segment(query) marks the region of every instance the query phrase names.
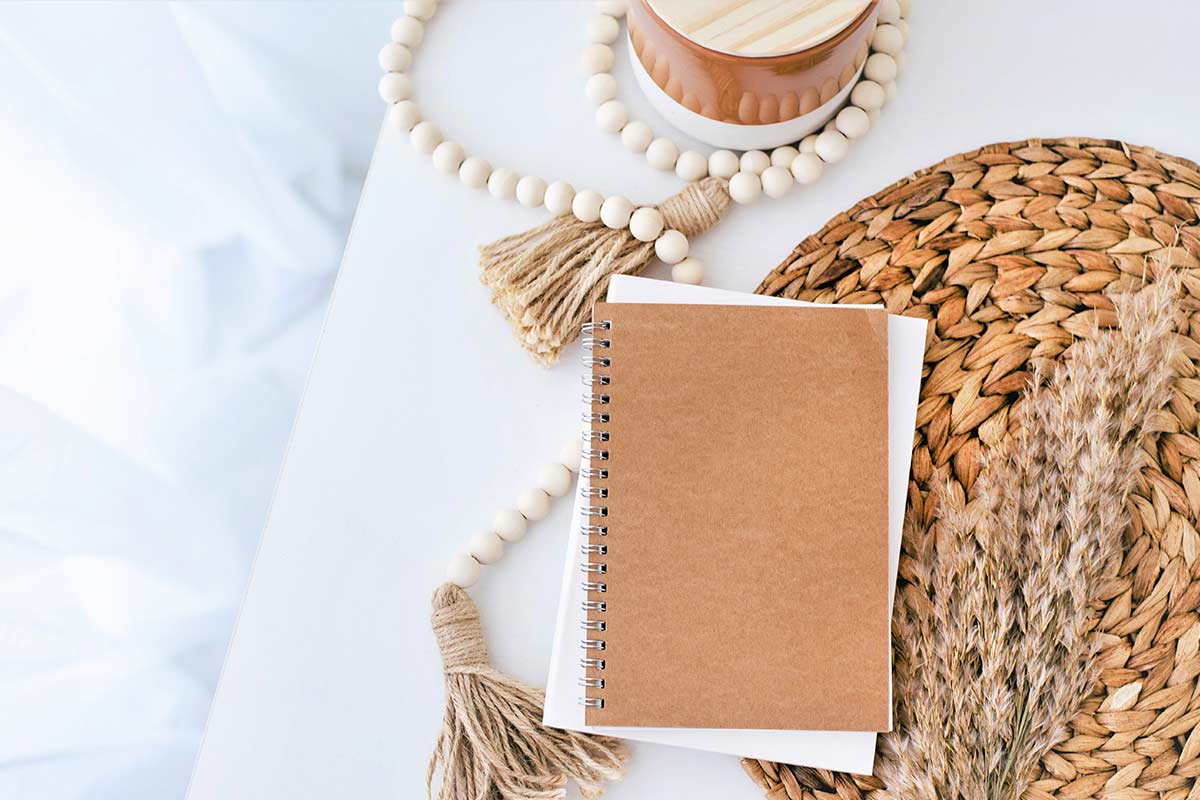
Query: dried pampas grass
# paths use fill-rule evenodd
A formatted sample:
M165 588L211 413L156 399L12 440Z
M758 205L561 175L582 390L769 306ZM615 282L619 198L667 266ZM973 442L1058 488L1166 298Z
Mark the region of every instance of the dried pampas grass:
M932 530L906 530L918 558L894 622L897 729L885 737L877 772L894 800L1016 800L1029 785L1044 754L1066 735L1066 726L1098 678L1091 630L1096 623L1095 594L1105 570L1119 560L1128 499L1143 462L1143 436L1154 428L1154 416L1168 401L1179 349L1173 330L1179 279L1165 274L1157 283L1135 294L1115 298L1120 327L1077 344L1053 376L1040 375L1014 412L1019 430L1006 444L985 458L975 495L968 503L955 484L939 493L940 517Z

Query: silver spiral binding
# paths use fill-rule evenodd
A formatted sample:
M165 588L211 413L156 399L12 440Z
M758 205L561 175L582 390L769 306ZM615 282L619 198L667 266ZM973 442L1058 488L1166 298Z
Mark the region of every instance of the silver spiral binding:
M608 536L608 526L600 523L608 516L608 506L597 504L609 497L609 487L595 484L609 479L609 469L594 465L599 461L608 461L610 453L606 446L610 439L609 431L605 427L611 420L610 413L595 408L611 404L611 396L602 388L612 386L612 375L607 372L612 366L612 356L594 351L612 349L612 340L603 334L614 329L611 320L598 320L582 325L582 345L589 353L583 357L583 364L587 371L582 377L582 384L588 388L582 398L588 405L582 416L584 424L582 456L585 465L580 471L586 482L579 492L586 503L581 511L587 519L581 525L581 532L588 540L581 545L581 586L588 596L581 604L586 617L580 623L581 630L586 632L580 642L581 647L587 654L606 651L606 639L593 637L606 631L607 622L596 616L607 612L607 602L593 597L607 591L607 583L597 579L609 573L607 562L598 559L608 554L608 545L591 541L592 537ZM595 695L595 690L604 689L604 678L588 674L579 679L579 685L593 691L580 697L580 704L589 708L604 708L604 699ZM588 655L580 660L584 671L604 670L605 660Z

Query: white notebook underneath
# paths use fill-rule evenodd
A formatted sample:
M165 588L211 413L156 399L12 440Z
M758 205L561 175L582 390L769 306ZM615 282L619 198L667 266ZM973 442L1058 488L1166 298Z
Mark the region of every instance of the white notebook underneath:
M877 735L871 732L711 729L587 727L584 722L584 708L579 704L581 668L578 643L584 596L575 566L581 543L582 503L577 489L566 552L546 695L543 724L562 728L599 733L627 739L692 748L818 768L869 775L872 769ZM889 316L888 422L889 426L888 519L889 594L894 594L900 547L927 325L923 319ZM799 301L685 285L672 282L616 275L610 283L607 300L616 303L670 303L720 305L813 305ZM579 489L585 488L586 479L581 477ZM833 310L849 306L825 306Z

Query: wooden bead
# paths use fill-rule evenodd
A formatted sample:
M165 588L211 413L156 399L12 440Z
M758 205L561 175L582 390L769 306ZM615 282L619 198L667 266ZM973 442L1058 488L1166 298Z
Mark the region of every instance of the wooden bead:
M617 194L604 199L600 209L600 219L608 228L618 230L628 226L633 210L632 202Z
M892 24L899 20L901 16L900 4L896 0L881 0L879 6L879 12L878 19L880 23L887 23Z
M892 55L901 51L904 45L904 36L898 28L889 24L882 24L877 26L872 37L871 48L878 52Z
M704 268L702 262L697 259L688 257L673 266L671 272L672 281L690 285L699 285L703 282Z
M653 132L648 125L643 122L635 120L627 123L620 132L623 145L632 152L639 153L644 153L654 138Z
M408 100L411 96L411 82L407 74L397 72L387 72L381 78L378 85L379 94L384 101L390 103L396 103L404 100Z
M432 158L435 169L446 175L456 175L466 155L461 146L454 142L448 141L442 141L433 151Z
M823 172L824 163L815 152L802 152L793 161L790 169L794 180L801 185L810 185L816 183L820 178Z
M674 169L679 155L678 146L672 141L664 137L660 137L653 140L649 145L646 152L647 161L652 168L662 171L670 171Z
M856 139L861 137L869 131L871 123L866 111L855 106L847 106L840 111L835 118L838 130L850 139Z
M547 209L552 214L557 216L569 212L575 195L575 191L572 185L564 181L555 181L548 186L545 193L544 202Z
M415 103L411 101L402 101L392 106L389 113L390 124L396 129L405 132L410 131L420 120L420 115Z
M524 537L528 529L528 524L526 518L516 510L510 509L505 509L496 513L492 521L492 529L500 538L508 542L518 541Z
M907 57L905 52L901 51L896 53L892 56L896 64L898 76L903 73L907 62Z
M753 173L740 171L729 179L729 193L733 200L740 204L748 204L754 202L762 192L762 185L759 176Z
M423 40L424 26L420 19L410 16L406 16L395 19L390 31L392 40L410 48L418 46Z
M750 173L756 175L761 175L764 170L771 165L770 158L765 152L758 150L750 150L742 154L739 164L739 168L741 172Z
M480 188L486 185L491 174L491 166L487 161L477 157L468 157L462 163L458 172L460 180L464 185L470 188Z
M730 150L717 150L710 155L708 166L709 174L718 178L728 179L738 172L740 165L738 156Z
M603 196L591 190L584 190L576 194L572 202L572 212L577 219L583 222L594 222L600 219L601 208L604 201Z
M583 51L582 60L583 67L588 74L609 73L612 69L615 59L612 48L604 44L594 43L587 46Z
M886 102L890 102L895 99L897 91L896 83L893 81L887 83L883 86L885 94L885 98Z
M851 91L850 100L852 104L866 111L880 110L886 99L883 87L879 83L869 80L862 80L857 83Z
M428 20L433 16L437 8L437 4L436 0L405 0L404 4L404 8L406 15L422 20Z
M507 200L515 197L519 176L515 171L503 167L495 170L491 173L487 184L489 193L498 199Z
M634 211L629 221L629 228L632 235L641 242L654 242L662 232L664 224L663 216L656 208L644 207Z
M485 532L473 536L468 543L468 552L479 564L486 565L493 564L500 560L504 552L504 542L498 535L492 532Z
M617 19L607 14L598 14L588 20L586 29L589 41L609 45L613 44L619 36L620 28Z
M627 8L627 4L626 0L601 0L597 4L597 9L602 13L617 18L624 16Z
M783 146L774 149L771 154L770 161L772 166L780 166L786 168L790 167L791 163L800 152L793 146Z
M911 34L910 26L907 20L902 18L892 23L899 29L904 36L906 41L907 42Z
M825 163L835 163L842 160L847 154L849 150L849 140L841 133L835 130L829 130L819 134L815 146L815 152Z
M801 154L815 152L815 145L817 137L817 134L810 134L801 140L798 145L798 149Z
M618 100L609 100L598 107L595 113L595 120L598 127L605 132L616 133L622 130L629 120L628 112L624 104Z
M412 55L408 48L396 41L383 46L379 52L378 59L380 65L383 70L389 72L406 72L412 64Z
M573 472L577 472L580 468L582 456L582 440L578 437L573 437L561 448L559 456L559 462Z
M679 231L674 229L663 232L655 242L655 252L657 257L665 263L674 265L678 263L687 257L689 249L689 243L685 235Z
M442 141L442 135L436 125L428 121L423 121L414 126L410 134L411 141L414 148L418 153L430 155Z
M760 177L764 194L772 198L780 198L786 195L793 183L793 178L788 168L781 166L773 166L766 168Z
M519 511L527 520L536 521L543 519L548 514L550 507L550 496L541 489L529 489L524 491L518 496L517 505Z
M538 487L549 495L555 497L560 497L566 494L570 489L572 481L572 474L566 467L558 463L545 464L540 470L538 477Z
M463 554L456 554L451 558L446 571L446 580L462 588L468 588L476 583L480 575L481 569L479 563L469 555Z
M589 77L585 85L585 94L593 104L600 105L615 98L617 88L615 79L610 73L598 73Z
M690 182L698 181L707 176L708 172L708 159L700 153L691 150L681 153L676 161L675 168L676 175L683 180Z
M547 186L545 181L539 177L526 175L519 180L516 189L516 196L519 203L523 206L530 208L540 207L543 203Z
M894 80L897 74L896 63L892 57L885 53L876 52L869 56L865 64L863 73L866 78L882 84L886 84Z

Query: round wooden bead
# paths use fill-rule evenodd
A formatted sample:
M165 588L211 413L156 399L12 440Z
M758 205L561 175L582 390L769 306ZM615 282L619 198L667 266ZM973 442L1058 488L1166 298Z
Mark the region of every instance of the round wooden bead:
M800 152L793 146L783 146L774 149L771 154L770 160L771 166L780 166L786 168L790 167L791 163Z
M462 163L458 172L460 180L464 185L470 188L480 188L486 185L491 173L491 166L486 160L476 157L468 157Z
M586 29L589 41L604 44L613 44L619 36L620 28L617 19L607 14L597 14L588 20Z
M385 102L394 103L409 99L411 95L411 82L407 74L396 72L387 72L381 78L378 85L379 94Z
M538 487L549 495L555 497L560 497L566 494L570 489L572 481L571 472L560 463L545 464L539 471L538 480Z
M461 146L451 141L442 141L433 151L432 158L435 169L446 175L456 175L466 155Z
M481 569L479 563L469 555L463 554L455 554L451 559L447 567L446 576L448 581L462 588L468 588L476 583L480 575Z
M819 133L815 146L815 152L825 163L835 163L843 159L849 151L849 140L841 133L835 130Z
M774 198L780 198L786 195L793 183L793 178L788 168L781 166L770 166L760 176L763 192L768 196Z
M907 20L902 18L892 23L901 31L904 36L906 41L907 42L911 34L910 26Z
M702 262L695 258L688 258L684 259L673 266L671 272L672 281L690 285L699 285L703 282L704 270Z
M898 0L881 0L879 7L879 12L878 19L880 23L887 23L891 24L901 18L901 12Z
M389 121L395 129L405 132L410 131L420 120L420 115L415 103L411 101L402 101L392 106L389 113Z
M857 83L852 90L850 100L853 105L868 111L877 110L882 107L886 99L883 88L879 83L869 80L862 80Z
M515 171L503 167L495 170L491 173L487 184L489 193L499 199L511 199L515 197L519 176Z
M893 81L897 75L896 62L891 56L885 53L876 52L869 56L865 64L863 74L869 79L884 84Z
M688 150L680 154L676 161L675 168L676 175L683 180L693 182L700 180L708 175L708 159L700 153Z
M575 191L572 185L564 181L555 181L548 186L545 193L544 202L548 211L556 216L569 212L575 195Z
M837 114L836 118L837 129L847 137L851 139L859 138L869 131L871 123L866 111L855 106L847 106Z
M629 228L632 235L640 241L647 242L655 241L663 231L664 221L661 212L654 208L644 207L634 211L629 221Z
M709 174L718 178L728 179L738 172L740 165L738 156L730 150L717 150L710 155L708 166Z
M671 229L662 233L655 242L655 252L657 257L665 263L674 265L678 263L687 257L689 249L689 243L685 235L679 231Z
M900 52L904 45L904 37L902 32L895 26L888 24L880 24L876 28L871 41L871 48L879 53L894 54Z
M582 440L578 437L574 437L565 443L560 451L559 458L559 462L573 472L577 472L580 468L582 456Z
M626 0L601 0L597 4L598 10L602 13L617 18L621 18L626 13L627 5Z
M894 81L884 84L885 99L888 103L895 99L897 91L896 83Z
M656 170L667 171L673 170L679 155L678 146L672 141L664 137L660 137L653 140L649 145L646 151L647 160L650 166Z
M729 179L729 193L733 200L740 204L748 204L754 202L761 192L762 186L759 176L753 173L740 171Z
M527 532L528 526L526 518L516 510L510 509L505 509L496 513L492 521L492 529L500 538L508 542L514 542L523 538Z
M516 196L519 203L523 206L531 208L536 208L542 205L547 187L546 182L539 177L526 175L520 179L516 188Z
M898 76L903 73L907 62L907 57L905 52L901 51L896 53L892 56L896 64Z
M406 15L414 17L420 20L428 20L433 16L437 8L437 4L436 0L405 0L404 4L404 8Z
M412 55L408 48L397 42L390 42L382 47L378 55L378 60L382 69L388 72L406 72L412 64Z
M609 73L612 69L615 59L612 48L604 44L594 43L589 45L584 49L582 57L583 67L588 74Z
M527 520L536 521L543 519L548 514L550 507L550 496L541 489L529 489L524 491L518 496L517 505L520 512Z
M595 114L595 120L598 127L605 132L616 133L622 130L629 120L628 112L624 104L618 100L610 100L597 107Z
M816 183L822 175L824 164L818 155L814 152L802 152L793 161L790 169L793 177L799 185L810 185Z
M817 134L810 134L801 140L798 145L798 149L801 154L815 152L815 145L817 137Z
M599 105L615 98L617 89L615 78L610 73L598 73L589 77L585 85L585 94L594 104Z
M420 19L410 16L406 16L395 19L390 30L392 40L411 48L419 45L423 41L424 27Z
M627 227L630 221L633 210L633 206L631 202L622 196L614 195L604 199L600 209L600 219L609 228L618 230Z
M765 152L758 150L751 150L743 153L740 159L739 166L740 171L757 175L761 175L764 170L771 165L770 157Z
M644 153L654 138L653 132L648 125L643 122L635 120L624 125L620 132L623 145L629 150L636 153Z
M427 155L431 154L438 145L442 143L442 135L436 125L428 121L423 121L414 126L410 134L412 145L417 152Z
M577 192L572 202L572 211L576 218L583 222L594 222L600 219L601 208L604 201L603 196L596 192L589 190Z
M473 536L468 542L468 552L477 562L483 565L490 565L500 560L504 551L504 542L498 535L492 532L485 532Z

